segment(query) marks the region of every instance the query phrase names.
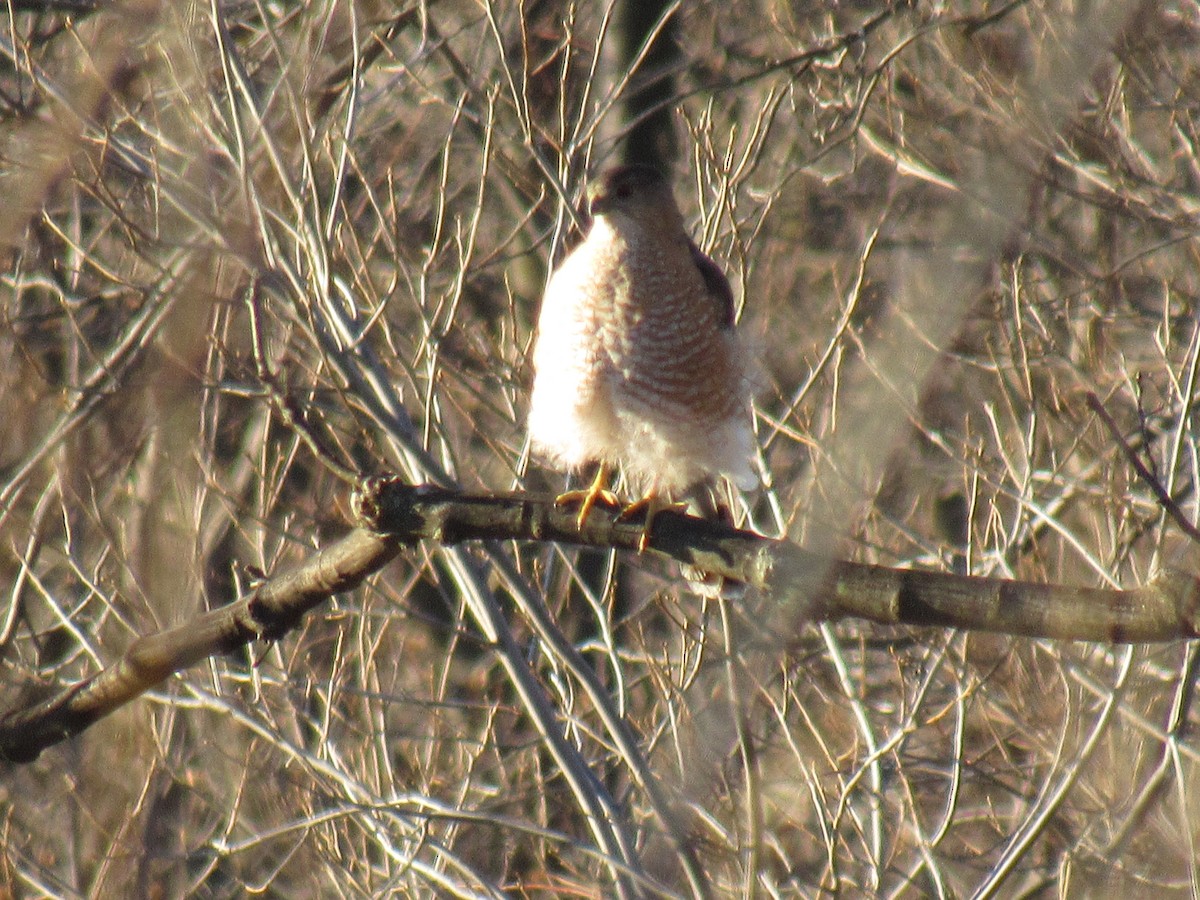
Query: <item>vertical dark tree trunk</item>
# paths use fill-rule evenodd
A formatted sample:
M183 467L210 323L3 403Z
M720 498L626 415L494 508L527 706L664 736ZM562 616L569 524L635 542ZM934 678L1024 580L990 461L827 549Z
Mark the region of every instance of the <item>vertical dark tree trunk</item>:
M625 101L623 113L625 132L619 151L624 163L644 164L669 173L678 155L678 142L674 128L672 99L675 92L675 77L681 57L678 17L673 15L658 27L669 5L668 0L622 0L618 11L619 63L618 73L623 74L636 66ZM651 44L644 57L637 62L648 40Z

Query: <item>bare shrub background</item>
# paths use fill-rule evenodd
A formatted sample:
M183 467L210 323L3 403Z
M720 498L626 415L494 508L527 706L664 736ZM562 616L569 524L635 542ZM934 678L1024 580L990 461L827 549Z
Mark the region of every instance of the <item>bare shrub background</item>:
M561 254L586 172L612 158L621 90L605 8L551 4L227 3L211 8L140 0L97 13L85 2L32 13L13 3L0 39L4 270L0 338L0 518L5 708L110 664L135 635L182 622L307 554L344 528L346 490L272 407L271 392L290 398L343 463L481 490L557 489L562 477L525 464L528 347L549 260ZM1 883L10 895L320 896L612 892L615 857L685 894L684 856L663 837L672 813L716 893L939 895L1050 893L1160 896L1200 894L1194 646L1112 647L845 625L800 630L779 646L686 591L674 570L656 562L530 545L415 550L279 643L201 666L0 781ZM1196 506L1197 220L1200 13L1193 4L1112 5L1103 27L1069 4L900 8L860 39L847 39L886 5L762 3L681 5L679 198L700 242L727 266L763 361L757 426L770 488L750 501L754 526L874 561L1079 584L1136 584L1187 551L1083 400L1097 392L1189 516ZM255 278L272 389L257 374L246 295ZM969 276L924 292L929 259ZM845 421L874 424L868 438L837 438ZM668 803L643 784L655 772Z

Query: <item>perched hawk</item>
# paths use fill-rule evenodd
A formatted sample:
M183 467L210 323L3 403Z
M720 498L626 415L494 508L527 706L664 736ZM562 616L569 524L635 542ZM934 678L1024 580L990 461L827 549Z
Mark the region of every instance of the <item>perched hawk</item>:
M587 191L592 223L585 239L555 270L544 295L533 358L536 371L529 420L532 449L560 467L573 470L596 461L601 467L589 490L562 495L561 500L580 500L580 528L597 499L615 500L605 487L612 467L620 467L631 490L640 491L649 507L644 546L653 516L667 498L721 475L748 491L759 483L750 463L753 450L747 353L734 328L733 296L729 283L716 264L690 240L669 185L658 171L644 166L622 166L606 172Z

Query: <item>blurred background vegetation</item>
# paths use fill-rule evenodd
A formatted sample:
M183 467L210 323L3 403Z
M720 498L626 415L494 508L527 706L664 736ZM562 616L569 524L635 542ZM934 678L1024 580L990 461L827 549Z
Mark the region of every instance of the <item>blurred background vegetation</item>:
M280 410L295 407L325 453L352 468L483 490L559 490L564 478L527 458L524 431L531 334L548 269L574 238L574 210L590 172L621 157L637 108L666 114L672 133L658 142L695 239L727 268L761 363L756 422L766 483L742 512L761 532L881 563L1076 584L1139 585L1163 562L1200 566L1084 401L1095 391L1187 516L1196 517L1200 138L1200 11L1195 4L694 3L669 5L651 25L678 45L644 58L630 18L606 4L431 2L9 2L0 36L0 633L6 710L111 664L136 635L179 624L309 554L347 528L346 488ZM276 644L210 661L0 780L0 892L7 896L530 896L689 893L688 866L718 895L1198 896L1200 816L1194 644L1115 647L843 624L773 635L694 593L662 562L537 545L415 549Z

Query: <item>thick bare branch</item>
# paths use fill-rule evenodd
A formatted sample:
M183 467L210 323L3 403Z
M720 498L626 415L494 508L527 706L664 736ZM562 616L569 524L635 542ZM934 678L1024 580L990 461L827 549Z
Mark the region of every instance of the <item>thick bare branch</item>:
M117 664L55 696L0 719L0 757L21 763L35 759L43 749L73 736L180 670L258 639L277 639L296 626L307 612L336 593L351 589L391 560L404 545L425 539L450 545L473 540L541 540L637 551L645 523L599 507L580 530L573 511L556 505L551 497L524 495L473 495L428 485L411 486L396 478L369 479L354 497L356 511L368 527L359 527L300 567L263 582L245 599L205 614L185 625L137 640ZM961 628L1052 639L1124 643L1167 641L1200 636L1200 578L1169 569L1145 586L1128 590L1089 588L901 569L825 558L793 544L666 510L657 515L647 552L671 558L704 572L743 582L764 593L790 627L855 617L885 624Z
M950 627L1053 639L1129 643L1177 640L1200 635L1200 580L1185 572L1165 571L1145 586L1129 590L1063 586L1004 579L902 569L832 559L808 552L797 545L672 512L657 515L648 549L708 573L742 581L762 591L787 612L793 625L858 617L885 624ZM602 511L589 518L582 531L576 530L573 515L543 498L473 496L426 486L412 487L391 479L375 482L368 513L377 528L402 541L422 539L451 543L479 539L539 539L637 550L643 523Z
M32 761L47 747L78 734L103 717L161 683L171 675L212 656L230 652L257 639L276 639L298 624L305 613L334 594L351 589L394 557L400 548L396 540L358 528L299 567L260 584L248 597L211 611L183 625L136 640L118 662L94 676L27 709L15 711L0 720L0 758L18 762Z

